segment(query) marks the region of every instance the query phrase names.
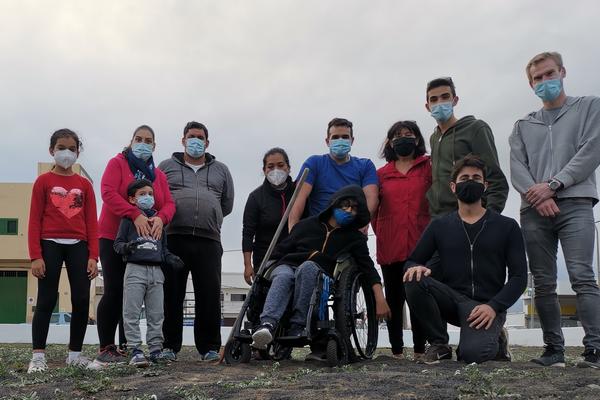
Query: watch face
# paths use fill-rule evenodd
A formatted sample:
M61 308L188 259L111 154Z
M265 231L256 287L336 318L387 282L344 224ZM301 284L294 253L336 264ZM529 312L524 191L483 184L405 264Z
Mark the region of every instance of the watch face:
M556 181L551 181L549 184L549 188L554 191L555 191L560 188L560 183Z

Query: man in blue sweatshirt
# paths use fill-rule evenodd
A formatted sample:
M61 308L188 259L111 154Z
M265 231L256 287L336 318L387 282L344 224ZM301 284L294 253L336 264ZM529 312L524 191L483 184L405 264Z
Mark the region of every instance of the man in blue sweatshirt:
M531 361L546 366L564 366L564 339L561 328L560 308L556 292L557 284L557 245L561 243L572 288L575 292L577 313L584 330L584 360L577 366L600 368L600 293L593 270L594 226L593 206L599 201L594 173L600 162L600 97L570 97L565 94L563 83L566 74L561 55L555 52L545 52L534 56L525 68L530 86L543 103L543 107L518 120L509 139L511 150L511 178L513 186L521 195L521 219L531 271L534 277L536 309L540 318L545 346L544 354Z

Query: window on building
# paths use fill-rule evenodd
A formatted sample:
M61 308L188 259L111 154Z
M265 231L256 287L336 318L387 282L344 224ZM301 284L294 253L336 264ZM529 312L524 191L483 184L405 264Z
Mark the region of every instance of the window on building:
M231 294L230 297L232 302L235 301L241 302L245 301L246 297L246 294Z
M0 218L0 235L17 235L18 233L18 219L10 218Z

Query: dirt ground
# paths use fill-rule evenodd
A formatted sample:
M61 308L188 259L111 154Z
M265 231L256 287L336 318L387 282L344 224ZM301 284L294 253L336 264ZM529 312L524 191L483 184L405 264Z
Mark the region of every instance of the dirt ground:
M513 348L513 363L492 362L477 366L448 361L436 366L426 366L407 360L392 359L388 350L380 350L374 359L338 368L328 368L317 362L304 362L305 350L295 350L292 359L278 363L267 361L255 361L243 366L214 365L200 362L194 348L186 348L180 353L178 361L167 366L158 366L142 369L126 366L116 366L99 372L89 371L64 366L65 346L52 346L48 349L49 371L45 373L28 375L26 371L30 353L27 345L0 345L0 399L121 399L125 400L174 399L200 400L217 399L319 399L474 399L495 398L518 399L600 399L600 370L574 368L582 348L568 348L567 368L542 368L526 361L541 353L540 348ZM90 347L84 350L90 356L94 354L94 349Z

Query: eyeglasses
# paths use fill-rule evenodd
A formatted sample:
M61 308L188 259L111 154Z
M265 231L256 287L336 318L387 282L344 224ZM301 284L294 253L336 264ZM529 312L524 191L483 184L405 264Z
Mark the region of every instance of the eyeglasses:
M355 201L347 199L343 200L341 200L339 204L339 208L357 210L358 206L358 203Z

